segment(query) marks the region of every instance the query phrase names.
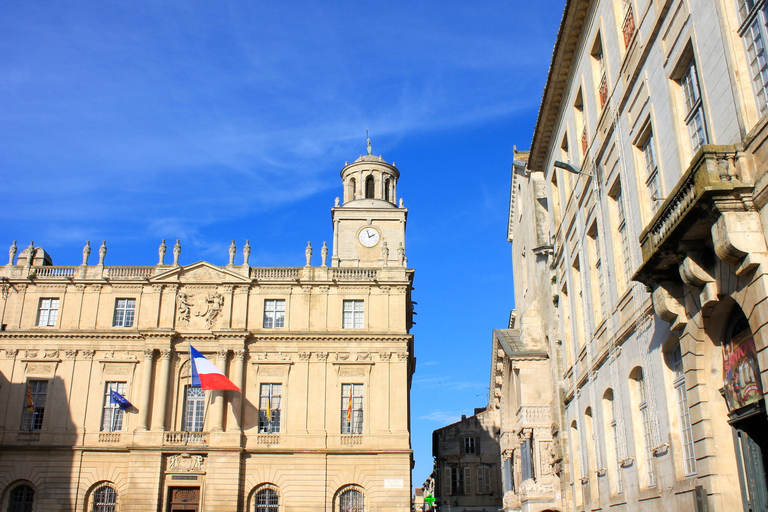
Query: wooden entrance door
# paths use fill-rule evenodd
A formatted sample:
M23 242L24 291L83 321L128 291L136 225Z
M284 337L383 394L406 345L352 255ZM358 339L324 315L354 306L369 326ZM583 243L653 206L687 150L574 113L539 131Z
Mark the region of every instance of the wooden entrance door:
M169 489L168 512L196 512L199 510L200 496L200 487L173 487Z

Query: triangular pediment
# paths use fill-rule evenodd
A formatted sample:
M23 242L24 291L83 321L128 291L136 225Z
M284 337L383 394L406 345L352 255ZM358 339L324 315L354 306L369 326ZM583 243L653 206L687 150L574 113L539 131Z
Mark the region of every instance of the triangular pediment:
M171 268L167 271L149 278L149 283L190 283L209 284L228 283L232 284L237 283L249 283L250 279L239 272L246 274L248 269L232 268L220 267L212 265L204 261L201 261L190 265Z

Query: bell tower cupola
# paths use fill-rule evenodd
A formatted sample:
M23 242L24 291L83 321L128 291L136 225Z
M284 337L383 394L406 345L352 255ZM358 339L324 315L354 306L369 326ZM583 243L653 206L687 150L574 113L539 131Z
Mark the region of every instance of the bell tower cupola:
M368 138L367 153L351 163L346 162L340 173L343 185L343 201L331 209L334 227L334 238L332 258L332 266L348 267L405 266L405 227L408 210L402 206L402 199L398 206L397 185L400 173L393 163L389 164L380 156L373 156Z

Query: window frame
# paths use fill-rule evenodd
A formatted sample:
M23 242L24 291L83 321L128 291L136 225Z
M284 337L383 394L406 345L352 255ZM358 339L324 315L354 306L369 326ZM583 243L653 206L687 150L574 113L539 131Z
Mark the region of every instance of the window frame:
M274 329L285 328L286 306L286 299L264 299L263 324L263 328L268 329Z
M34 506L36 495L36 491L34 487L25 482L22 482L12 488L8 494L8 512L31 512L34 510ZM22 496L18 496L21 489L25 489L21 492Z
M30 379L26 381L27 389L32 397L34 407L33 411L29 411L27 407L27 393L25 392L23 403L23 411L20 429L22 431L41 431L45 416L45 410L47 399L47 395L49 380L45 379Z
M135 322L136 304L136 298L117 298L115 301L115 307L113 319L113 327L133 327Z
M94 490L91 496L91 507L89 508L89 512L115 512L117 509L117 501L118 493L114 486L108 483L104 483ZM98 496L101 491L104 491L105 496ZM102 504L98 502L102 500Z
M363 329L365 326L365 300L359 299L344 299L342 302L342 329Z
M647 389L645 376L645 372L642 368L635 377L635 381L637 388L637 407L640 415L646 467L647 488L653 488L657 486L657 477L654 464L654 448L652 440L652 421L647 394L649 390Z
M359 435L363 434L364 426L364 384L360 383L341 383L341 428L340 430L342 435ZM351 402L351 414L350 411L350 400Z
M690 419L690 412L688 404L687 389L685 378L685 371L682 356L682 351L679 341L670 353L670 360L673 377L673 384L676 407L680 424L679 428L680 434L681 453L683 460L684 475L687 478L697 475L697 470L695 450L695 444L693 438L692 427Z
M463 436L462 439L462 448L463 454L468 455L477 455L479 450L477 450L478 442L478 438L471 436Z
M340 512L365 512L365 495L361 489L356 486L341 489L338 493L336 498L337 504L337 510Z
M105 383L105 399L102 410L102 415L101 432L118 432L122 431L125 416L125 412L118 404L113 402L111 398L111 391L113 390L123 396L125 396L127 388L127 383L123 381L110 381Z
M276 488L270 485L266 485L257 489L253 496L253 508L254 512L278 512L280 505L280 494ZM264 502L260 504L260 500Z
M261 383L259 389L259 434L273 434L281 432L283 385L282 383ZM267 400L269 403L270 418L266 418L266 414Z
M676 80L681 90L683 102L682 101L684 115L683 120L686 125L691 150L694 155L704 144L709 144L709 137L704 109L697 63L691 50L684 64L678 67L680 76Z
M760 118L768 112L768 52L766 48L768 41L768 1L760 0L753 2L751 8L746 5L751 2L744 0L737 0L736 7L741 24L737 32L744 44L745 53L758 114ZM761 47L759 50L754 50L755 45ZM762 83L758 85L758 78ZM754 56L750 55L754 52Z
M184 404L182 418L182 431L187 432L203 432L204 430L206 403L206 395L204 390L200 387L184 385ZM194 394L190 394L194 390Z
M60 307L61 301L60 297L44 297L39 300L36 326L41 327L55 327L58 320L58 315Z

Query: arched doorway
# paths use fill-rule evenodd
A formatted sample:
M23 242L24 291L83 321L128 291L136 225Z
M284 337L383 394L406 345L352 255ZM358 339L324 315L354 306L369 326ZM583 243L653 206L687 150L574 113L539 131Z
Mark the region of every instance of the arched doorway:
M768 482L766 478L766 456L768 456L768 425L755 343L753 335L743 311L737 305L731 313L725 332L722 345L723 363L723 386L722 393L729 411L728 422L732 426L743 500L746 512L768 511Z

